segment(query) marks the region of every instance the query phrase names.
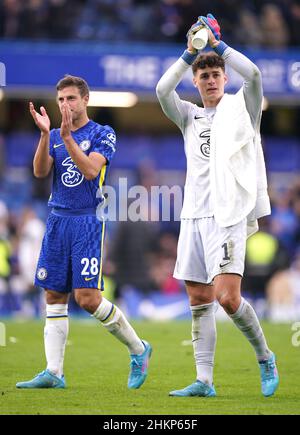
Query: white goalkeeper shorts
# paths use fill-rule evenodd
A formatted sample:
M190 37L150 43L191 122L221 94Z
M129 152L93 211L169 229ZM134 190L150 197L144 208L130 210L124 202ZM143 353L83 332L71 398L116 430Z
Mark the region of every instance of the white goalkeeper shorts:
M247 235L247 223L246 219L235 225L223 228L216 224L214 217L191 219L182 219L177 250L177 259L173 276L177 279L207 284L210 284L217 275L225 273L233 273L243 276Z

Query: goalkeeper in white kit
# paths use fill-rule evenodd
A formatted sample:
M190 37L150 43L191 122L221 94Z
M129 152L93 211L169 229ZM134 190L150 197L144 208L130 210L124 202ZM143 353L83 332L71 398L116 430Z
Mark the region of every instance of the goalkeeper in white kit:
M174 276L185 281L192 317L192 337L197 376L195 382L185 388L169 392L170 396L189 396L212 397L217 395L213 382L213 370L216 339L215 303L216 299L251 344L256 354L261 376L262 394L269 397L276 391L279 381L274 354L269 348L255 311L241 295L241 282L244 270L246 239L258 229L257 219L270 213L270 204L267 189L266 172L260 137L261 108L263 99L261 74L256 65L243 55L221 41L220 25L212 15L208 13L207 17L201 16L188 32L187 51L164 73L157 86L157 96L164 112L182 131L187 162L187 170L176 265ZM199 91L204 108L180 99L175 90L186 72L192 66L194 87ZM224 65L228 65L244 78L243 87L234 95L224 94L227 78ZM208 31L208 42L214 51L201 53L192 47L192 36L204 25Z

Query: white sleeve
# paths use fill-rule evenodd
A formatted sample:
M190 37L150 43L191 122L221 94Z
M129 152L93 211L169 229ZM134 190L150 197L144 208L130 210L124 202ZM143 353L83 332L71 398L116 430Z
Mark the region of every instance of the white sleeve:
M262 79L260 71L256 65L241 53L228 46L222 56L227 64L237 72L244 78L243 89L246 105L246 107L250 116L253 127L256 128L257 124L260 120L261 111L263 94L262 85Z
M156 89L156 93L161 106L163 110L167 117L171 120L182 130L188 117L189 108L191 103L181 100L176 91L175 90L182 78L186 71L189 69L190 65L185 62L181 57L169 68L161 78L158 83Z

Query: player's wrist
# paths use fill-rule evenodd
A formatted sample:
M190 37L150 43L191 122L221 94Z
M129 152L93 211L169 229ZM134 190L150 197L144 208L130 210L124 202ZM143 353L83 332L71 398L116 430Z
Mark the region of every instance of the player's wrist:
M49 137L50 135L50 131L41 131L41 137L45 138L43 137Z
M221 41L215 40L210 44L213 49L215 49L219 45Z
M198 53L198 51L195 52L197 53L191 53L186 49L182 55L181 58L189 65L191 65L196 58Z
M72 134L64 134L66 135L61 135L61 136L65 143L68 142L69 144L72 140L73 142L73 139L71 135Z
M198 50L193 48L188 47L186 50L190 55L194 56L198 54Z
M218 41L218 44L213 46L212 47L215 52L220 56L222 56L225 51L228 47L228 45L223 41Z

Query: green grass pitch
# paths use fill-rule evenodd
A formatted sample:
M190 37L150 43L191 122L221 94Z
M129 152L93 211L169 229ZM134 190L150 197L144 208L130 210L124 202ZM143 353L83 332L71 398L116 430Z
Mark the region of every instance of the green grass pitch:
M263 325L270 347L276 352L281 382L276 395L270 398L264 398L260 392L259 372L254 353L244 337L230 322L218 324L218 338L214 380L218 396L214 398L182 398L168 397L168 391L183 387L195 380L192 344L181 344L190 340L190 321L161 323L137 322L133 323L140 336L151 342L153 349L148 379L140 390L127 390L127 381L129 362L127 349L106 331L93 318L82 321L71 320L69 339L65 357L65 372L68 388L64 390L16 390L15 382L29 379L45 367L43 343L43 322L31 321L22 323L5 320L7 342L5 347L0 345L0 414L89 414L112 415L169 415L234 414L300 414L300 347L293 346L291 325Z

